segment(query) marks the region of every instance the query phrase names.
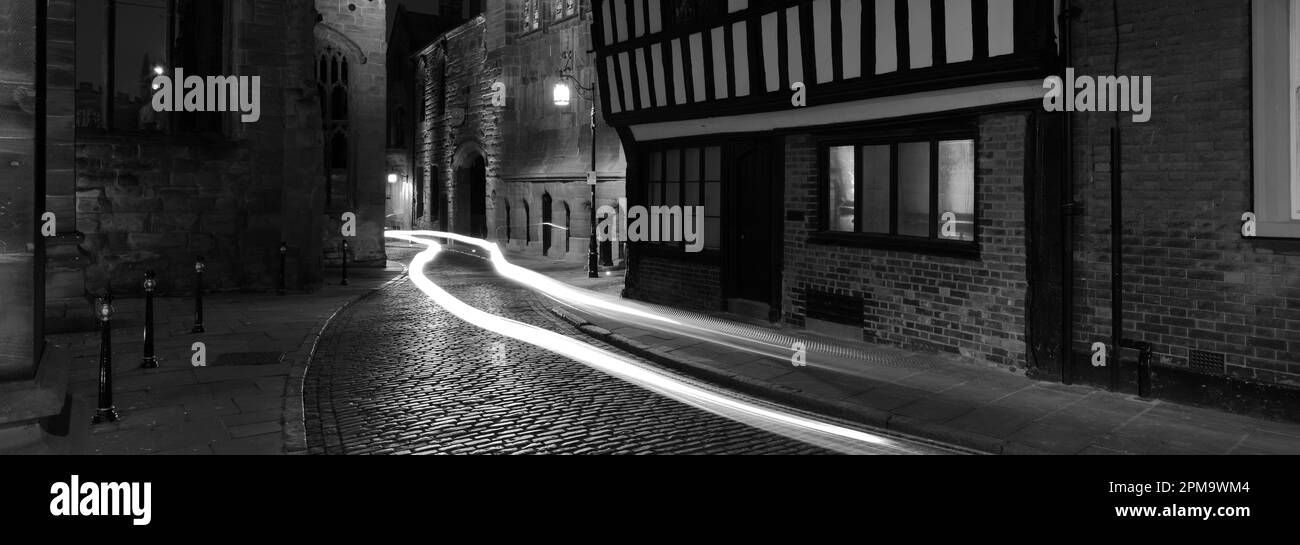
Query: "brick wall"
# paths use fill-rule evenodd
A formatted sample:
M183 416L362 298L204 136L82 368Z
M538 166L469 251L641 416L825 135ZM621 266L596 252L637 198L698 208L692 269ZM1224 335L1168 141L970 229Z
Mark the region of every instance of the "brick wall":
M721 310L724 306L721 283L721 266L662 257L644 255L634 247L631 251L631 263L625 285L624 297L681 308L711 311Z
M1024 214L1024 172L1027 113L1007 113L982 116L979 121L977 172L980 257L976 260L942 257L923 254L809 243L808 239L819 226L819 182L816 145L808 134L786 138L786 208L804 213L804 221L786 221L783 296L784 321L801 327L806 316L806 290L812 288L864 300L864 340L927 350L947 351L1002 365L1021 367L1025 365L1025 312L1026 276Z
M1124 294L1125 336L1153 342L1158 365L1185 367L1190 348L1225 354L1229 376L1266 383L1300 387L1300 241L1246 240L1240 236L1240 215L1252 209L1250 55L1250 3L1236 0L1193 0L1186 2L1123 2L1119 12L1120 75L1152 75L1154 107L1150 123L1134 124L1126 114L1120 118L1123 132ZM1076 114L1074 135L1076 198L1084 202L1086 215L1078 220L1075 244L1075 350L1084 352L1093 341L1110 341L1110 159L1108 131L1115 121L1110 114ZM1111 1L1077 1L1084 14L1074 25L1074 65L1079 74L1105 75L1114 73L1116 42Z

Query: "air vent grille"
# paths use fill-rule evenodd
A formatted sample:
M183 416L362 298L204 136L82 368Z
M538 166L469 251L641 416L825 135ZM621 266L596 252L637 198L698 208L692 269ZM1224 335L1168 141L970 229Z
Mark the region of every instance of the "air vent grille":
M807 317L845 325L859 326L863 324L864 305L861 297L834 294L825 290L806 289L807 305Z
M1224 354L1197 350L1190 350L1188 360L1189 368L1194 371L1211 374L1224 374L1226 360Z

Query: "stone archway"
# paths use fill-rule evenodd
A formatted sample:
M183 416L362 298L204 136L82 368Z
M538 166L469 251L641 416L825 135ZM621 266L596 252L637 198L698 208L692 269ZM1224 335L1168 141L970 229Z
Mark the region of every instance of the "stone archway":
M452 169L454 173L453 202L452 211L453 219L451 226L453 232L480 238L487 238L487 203L486 160L480 146L474 142L466 142L459 147L453 158Z

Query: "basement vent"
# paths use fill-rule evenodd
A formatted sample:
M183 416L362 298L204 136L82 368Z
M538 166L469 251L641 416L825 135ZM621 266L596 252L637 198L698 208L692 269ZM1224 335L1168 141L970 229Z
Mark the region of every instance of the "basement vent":
M807 317L845 325L859 326L863 324L864 305L861 297L838 295L824 290L805 289L807 309Z
M1212 374L1225 374L1225 354L1196 350L1190 350L1188 360L1190 369L1198 372Z

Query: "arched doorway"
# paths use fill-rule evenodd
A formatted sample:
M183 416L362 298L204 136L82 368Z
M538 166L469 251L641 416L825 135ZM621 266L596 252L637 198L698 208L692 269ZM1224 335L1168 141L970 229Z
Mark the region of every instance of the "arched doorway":
M471 142L462 145L458 150L453 161L453 167L455 174L455 216L453 232L480 238L488 237L487 226L486 164L482 151L477 144Z
M552 243L552 233L551 224L553 220L552 212L553 206L553 202L552 198L548 192L544 192L542 199L542 223L541 227L542 239L542 256L548 256Z

